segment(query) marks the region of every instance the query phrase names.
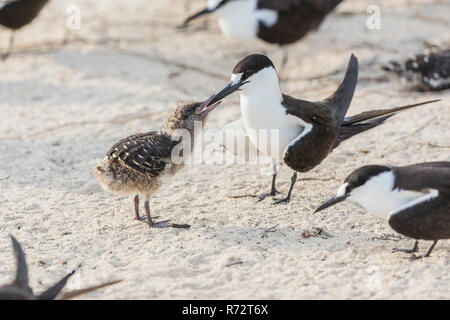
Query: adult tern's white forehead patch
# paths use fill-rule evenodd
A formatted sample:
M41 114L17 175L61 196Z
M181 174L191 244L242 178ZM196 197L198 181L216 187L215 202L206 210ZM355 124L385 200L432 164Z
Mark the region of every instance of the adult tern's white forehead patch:
M217 8L218 6L222 1L223 0L208 0L207 5L207 7L209 10L213 10Z
M238 73L240 74L232 74L231 79L231 83L234 85L240 82L240 81L242 77L243 73Z
M344 195L346 191L346 189L348 185L348 183L345 183L341 185L338 189L336 193L336 196L339 197Z

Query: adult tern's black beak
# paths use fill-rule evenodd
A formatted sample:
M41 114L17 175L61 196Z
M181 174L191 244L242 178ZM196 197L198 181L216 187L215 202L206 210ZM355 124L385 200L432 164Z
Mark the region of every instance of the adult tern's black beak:
M245 82L237 82L239 83L230 82L227 86L214 96L212 97L210 102L207 104L209 105L213 104L223 99L234 92L238 90L239 90L240 87L247 83L247 81L243 81Z
M211 103L211 100L215 97L213 96L212 96L209 98L200 105L196 111L196 114L201 114L206 112L206 114L207 114L216 108L221 102L220 100L214 103Z
M336 204L345 200L348 196L348 194L344 194L343 196L336 196L321 204L314 212L315 213L316 213Z
M206 8L190 16L179 26L176 28L181 29L187 27L190 21L194 20L199 17L213 12L215 10L213 10Z

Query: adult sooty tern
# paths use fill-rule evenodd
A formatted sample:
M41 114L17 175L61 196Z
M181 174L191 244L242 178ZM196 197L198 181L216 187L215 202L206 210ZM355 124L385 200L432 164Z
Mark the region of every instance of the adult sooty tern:
M420 54L416 55L412 58L408 59L404 62L391 61L382 67L382 69L389 72L409 84L410 89L421 91L435 91L449 89L450 87L450 50L442 50L425 54Z
M68 279L73 275L75 271L73 271L67 275L51 287L42 293L36 296L33 292L29 285L28 269L24 253L21 246L15 238L11 236L12 243L16 259L17 268L15 280L11 284L1 287L0 288L0 300L52 300L56 298L65 285ZM65 293L62 297L62 299L70 299L83 294L120 282L119 280L110 282L88 288Z
M139 195L145 198L144 206L148 223L150 227L156 226L151 219L149 202L150 196L160 188L166 178L174 175L179 169L183 167L183 163L174 163L172 156L173 151L186 157L188 152L182 148L174 150L178 146L183 143L182 138L174 135L179 130L186 130L190 133L192 146L194 146L194 121L204 121L209 112L218 105L220 101L207 105L210 100L200 103L194 103L181 105L174 109L167 122L166 131L160 132L154 131L133 135L123 139L112 146L104 159L97 159L96 164L93 168L93 172L101 185L106 191L119 195L134 195L135 219L142 221L139 214ZM189 225L172 224L172 227L189 228Z
M327 14L331 12L342 0L209 0L206 8L187 18L183 25L187 25L191 21L203 15L213 13L219 18L219 26L224 34L235 40L246 42L259 39L272 44L285 45L293 43L305 36L311 30L317 29Z
M252 54L237 63L233 71L230 83L209 102L211 104L221 100L232 93L239 90L241 99L240 103L242 119L234 122L229 125L235 129L241 127L247 135L249 140L255 147L259 148L259 140L264 140L263 135L268 134L266 141L273 141L273 135L278 134L278 147L272 145L261 151L276 161L284 161L294 172L287 197L274 203L286 203L290 201L291 192L297 178L297 172L308 172L321 163L333 149L340 145L346 139L377 126L399 111L439 100L437 100L388 109L367 111L347 118L345 116L350 105L357 82L358 70L358 62L356 57L352 55L348 64L344 79L335 92L323 101L313 102L294 98L282 93L280 89L277 73L273 64L269 58L260 54ZM274 196L276 192L275 185L276 174L274 173L271 192L260 197Z
M318 207L315 213L347 199L362 206L370 213L380 218L387 220L392 229L401 234L416 240L412 250L397 249L393 250L411 253L418 251L418 240L432 240L433 244L426 253L424 257L429 257L438 240L445 239L450 239L450 162L429 162L400 167L395 167L376 165L364 166L352 172L338 189L335 196Z
M261 40L264 42L281 46L291 44L299 40L311 31L317 29L324 19L342 0L208 0L207 7L187 18L181 27L187 26L189 22L201 16L212 13L217 16L220 29L225 35L234 40L251 45L256 40ZM283 55L282 69L287 60L287 54L283 51Z
M13 49L14 43L14 31L21 28L29 23L35 19L43 7L47 4L48 0L13 0L11 1L0 1L0 25L1 25L12 30L9 43L9 47L6 53L2 55L2 59L6 59L11 53Z

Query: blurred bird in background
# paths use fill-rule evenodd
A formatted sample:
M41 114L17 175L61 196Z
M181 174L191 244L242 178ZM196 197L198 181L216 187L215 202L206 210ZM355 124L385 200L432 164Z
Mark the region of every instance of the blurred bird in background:
M230 38L236 41L249 45L256 40L280 46L285 46L294 43L304 37L311 31L316 30L331 11L343 1L341 0L208 0L206 8L188 17L180 27L181 28L186 27L192 21L202 16L213 14L218 17L218 23L222 32ZM287 51L283 49L283 57L280 69L280 74L287 63L288 58Z
M13 50L14 44L14 35L15 31L19 29L33 21L37 16L43 7L47 4L49 0L13 0L11 1L0 1L0 25L5 27L11 29L11 33L9 42L9 46L6 52L0 56L2 60L4 60L9 57Z
M436 91L448 89L450 88L450 49L446 49L424 54L417 54L403 62L391 61L387 64L382 66L382 70L387 71L402 82L407 84L407 89L410 89L420 91Z

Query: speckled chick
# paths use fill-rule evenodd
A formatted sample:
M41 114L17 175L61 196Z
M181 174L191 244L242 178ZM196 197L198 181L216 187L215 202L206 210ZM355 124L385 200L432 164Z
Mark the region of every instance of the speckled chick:
M166 178L175 174L183 165L173 159L172 152L179 159L183 154L183 145L188 142L182 140L178 130L185 130L192 138L190 142L193 147L194 139L194 122L199 121L204 121L209 112L213 110L220 102L211 105L205 108L210 99L202 103L182 104L173 110L168 119L165 131L153 131L133 135L123 139L114 144L107 153L105 159L97 159L96 164L93 168L93 173L105 191L124 196L134 195L135 219L142 221L139 212L139 196L145 199L144 206L149 227L168 225L163 222L157 224L151 219L149 201L152 194L160 188ZM188 225L171 224L172 227L188 228Z
M11 284L0 287L0 300L52 300L56 298L64 287L67 281L75 272L74 270L41 294L35 295L29 285L28 269L24 253L22 248L18 241L12 236L11 237L12 243L16 259L17 268L15 280ZM120 280L118 280L91 287L85 289L77 290L65 293L61 298L64 299L71 299L75 297L92 291L101 288L120 282Z

